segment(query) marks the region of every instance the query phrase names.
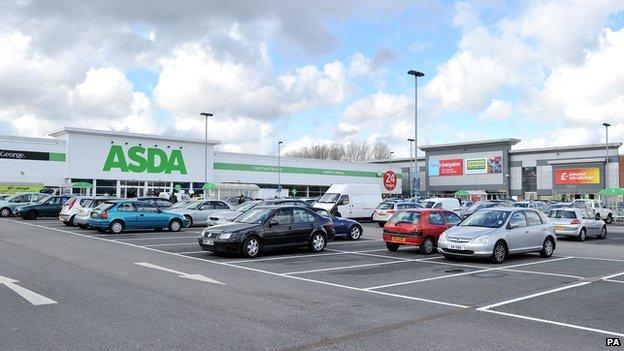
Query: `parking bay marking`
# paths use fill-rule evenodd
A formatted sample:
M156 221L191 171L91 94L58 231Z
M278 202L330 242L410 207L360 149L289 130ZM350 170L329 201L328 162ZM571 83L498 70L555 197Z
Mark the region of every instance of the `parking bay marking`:
M153 269L167 272L177 274L181 278L189 279L194 280L216 284L225 285L225 284L216 280L212 279L200 274L190 274L173 270L171 269L160 266L145 262L137 262L133 264L144 267Z
M27 289L16 284L14 284L20 281L8 277L0 276L0 284L4 285L18 294L29 302L33 305L41 305L56 304L57 302L44 296Z

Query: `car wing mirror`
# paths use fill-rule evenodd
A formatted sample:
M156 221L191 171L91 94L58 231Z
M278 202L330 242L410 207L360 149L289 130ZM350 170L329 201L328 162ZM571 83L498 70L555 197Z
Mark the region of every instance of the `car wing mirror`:
M596 213L595 215L595 219L600 220L601 218L601 217L600 213Z

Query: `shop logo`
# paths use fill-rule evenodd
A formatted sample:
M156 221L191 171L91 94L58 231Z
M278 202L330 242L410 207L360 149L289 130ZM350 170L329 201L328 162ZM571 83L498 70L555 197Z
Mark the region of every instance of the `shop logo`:
M126 152L120 145L112 145L109 152L102 171L110 171L113 169L118 169L122 172L126 173L130 172L135 173L162 173L169 174L176 172L183 174L187 174L183 156L181 150L174 149L168 156L167 152L159 148L147 148L139 146L130 147Z
M600 168L572 168L570 169L556 169L554 173L555 173L555 185L579 185L596 184L600 184Z
M386 190L391 191L395 189L397 185L397 178L396 173L391 170L384 172L383 179L383 183Z

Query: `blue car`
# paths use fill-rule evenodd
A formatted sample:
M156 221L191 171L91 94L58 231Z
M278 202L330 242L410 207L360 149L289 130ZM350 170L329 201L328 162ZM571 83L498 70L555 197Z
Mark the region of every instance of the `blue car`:
M135 200L124 200L107 202L95 208L87 222L89 227L95 228L99 232L109 231L114 234L118 234L127 229L150 229L161 230L167 227L170 231L177 232L182 228L190 224L187 219L180 214L165 212L149 203Z
M335 237L346 237L351 240L356 240L360 239L363 233L363 228L357 221L345 218L333 216L328 212L326 210L322 209L315 208L314 211L318 214L324 217L330 218L332 220L335 232Z

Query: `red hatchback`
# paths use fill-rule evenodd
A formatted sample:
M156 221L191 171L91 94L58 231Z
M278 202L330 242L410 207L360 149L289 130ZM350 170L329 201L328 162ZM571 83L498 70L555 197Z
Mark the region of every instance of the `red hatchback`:
M383 239L386 244L387 249L391 251L397 251L401 245L419 246L421 254L433 254L439 236L447 229L459 223L461 219L458 215L451 211L440 209L410 209L408 210L400 211L393 215L387 222L383 230Z

